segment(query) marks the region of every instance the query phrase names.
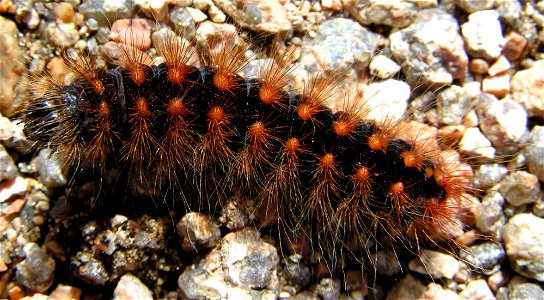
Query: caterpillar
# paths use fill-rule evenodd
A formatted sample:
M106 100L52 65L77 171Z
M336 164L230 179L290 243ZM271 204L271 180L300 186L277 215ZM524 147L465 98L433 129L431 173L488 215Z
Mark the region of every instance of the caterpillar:
M97 183L97 206L121 200L109 196L108 174L117 173L112 185L138 197L176 203L177 214L195 210L216 213L233 194L242 194L255 200L256 227L277 228L293 245L295 240L306 240L313 252L322 252L332 271L340 258L355 260L370 253L369 246L417 253L422 246L451 242L461 227L465 195L471 191L469 183L472 174L449 152L443 151L432 141L418 138L408 123L398 119L366 120L369 109L360 101L361 93L341 94L336 86L341 77L341 70L309 77L300 91L290 89L294 67L290 60L277 55L264 64L255 78L238 75L249 61L247 43L239 42L236 35L230 35L216 45L198 45L192 39L171 35L155 48L164 61L157 64L135 44L120 45L122 55L115 68L98 69L92 57L65 52L62 59L75 76L67 83L59 83L47 75L31 90L31 99L19 114L27 139L37 142L38 148L48 147L60 162L64 171L76 178L93 178ZM335 112L326 103L336 100L346 104Z

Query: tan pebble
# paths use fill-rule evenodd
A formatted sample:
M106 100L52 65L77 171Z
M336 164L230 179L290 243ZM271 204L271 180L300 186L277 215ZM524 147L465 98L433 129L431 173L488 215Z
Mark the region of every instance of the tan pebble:
M53 57L46 66L46 69L54 80L56 82L62 82L69 83L69 78L67 78L69 71L68 67L66 65L61 57Z
M67 285L59 284L51 294L49 295L50 299L80 299L81 295L81 289L71 286Z
M438 136L440 140L445 139L448 141L459 141L463 135L466 129L467 128L463 125L450 125L442 127L438 131Z
M509 70L511 67L511 65L507 58L503 55L501 55L491 66L488 71L488 75L494 76Z
M484 74L488 72L489 66L487 62L483 59L479 58L475 58L470 61L469 66L470 71L474 73L475 74Z
M14 201L9 205L2 210L2 213L5 215L9 215L13 214L18 213L21 211L24 206L26 202L24 199L18 199Z
M32 219L33 224L39 226L43 225L45 221L43 216L34 216Z
M7 271L8 267L7 269L7 266L4 261L3 262L1 255L0 257L0 272L4 272Z
M488 278L487 282L490 288L494 291L496 291L501 287L507 284L511 277L511 276L508 272L504 270L500 270L499 272L495 273Z
M8 180L0 184L0 202L3 202L15 195L20 195L25 193L28 189L28 182L25 178L21 177L18 177L11 180Z
M24 297L25 296L23 290L18 286L12 286L8 291L8 295L11 300L18 300Z
M527 40L523 36L516 32L512 31L505 36L505 45L503 48L502 53L509 61L513 61L519 59L522 54L524 49L527 44Z
M61 2L54 5L53 14L55 18L63 22L68 23L72 22L74 14L74 10L71 4L65 2Z
M482 91L488 93L492 94L500 98L504 97L508 93L510 89L510 80L511 76L508 74L502 74L494 76L489 76L485 77L482 83Z
M120 43L133 46L141 50L146 50L150 47L151 43L151 21L146 19L120 19L115 22L112 26L111 31L109 38L114 41Z

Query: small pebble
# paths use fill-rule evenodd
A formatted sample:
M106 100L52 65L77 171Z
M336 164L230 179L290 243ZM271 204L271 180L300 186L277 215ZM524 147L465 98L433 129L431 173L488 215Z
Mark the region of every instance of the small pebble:
M16 278L17 282L28 288L39 292L43 292L50 288L53 282L55 269L55 260L51 257L35 243L29 243L24 246L23 250L25 254L25 259L16 266Z
M544 126L534 126L530 133L524 152L527 168L529 172L535 175L544 183Z
M368 0L353 0L351 1L344 1L344 6L350 14L362 24L367 25L373 24L390 26L398 28L402 28L411 24L417 18L417 7L416 3L404 1L390 1Z
M487 242L482 244L471 246L461 250L461 257L465 263L469 263L471 266L477 270L480 270L489 275L495 273L500 269L500 265L506 261L506 254L502 244L498 243Z
M463 137L459 143L459 150L469 156L477 158L489 159L493 159L495 156L496 149L493 148L491 143L481 132L478 128L467 128Z
M74 15L74 11L73 7L70 3L64 2L60 2L62 3L56 3L54 6L53 13L54 17L61 21L65 23L69 23L72 22Z
M493 76L486 76L482 83L482 91L486 93L492 94L498 97L498 98L502 98L507 95L510 90L510 81L511 77L510 74L505 73Z
M510 300L516 300L537 299L542 299L544 293L544 289L540 286L536 284L532 283L522 283L518 284L514 284L509 287L510 291L508 295Z
M146 19L121 19L112 24L110 35L109 38L117 43L121 43L126 45L133 46L141 50L146 50L150 47L151 43L151 21Z
M340 280L336 279L328 278L323 278L315 287L317 295L319 295L321 299L328 300L334 300L339 298L341 290L341 285Z
M410 86L406 83L402 81L393 79L389 79L384 81L372 83L364 89L364 93L363 102L371 109L365 117L370 120L384 121L387 117L391 120L400 120L405 114L408 107L408 101L410 97Z
M221 234L218 223L211 217L197 212L191 212L182 217L180 221L176 225L177 233L181 240L183 250L188 251L210 248L214 247L219 241L221 237Z
M494 76L504 72L509 71L512 66L508 60L504 55L501 55L490 67L488 71L488 75Z
M289 32L292 30L292 26L287 17L287 13L283 5L277 0L245 1L245 5L239 5L235 0L217 0L213 2L224 12L228 15L240 26L255 31L271 33Z
M435 251L423 249L421 254L419 258L414 259L409 262L408 268L413 271L421 274L425 274L430 276L434 278L447 278L452 279L459 270L460 266L459 261L453 257L449 255Z
M505 37L505 46L503 47L502 54L511 62L512 62L520 58L527 44L527 41L524 36L514 31L510 31Z
M531 214L526 213L522 213L511 218L505 226L503 233L503 238L507 254L510 261L510 266L518 273L527 277L535 279L544 283L544 246L544 220Z
M80 299L82 293L81 289L76 287L62 284L59 284L51 293L49 296L49 299L72 299L76 300Z
M398 64L391 59L383 55L378 55L373 57L371 62L369 66L370 72L373 75L383 79L386 79L391 77L399 72L401 68Z
M148 287L143 284L138 278L130 274L126 274L121 277L114 291L113 298L115 300L152 300L153 296L151 292Z
M436 98L436 104L439 121L441 124L450 125L460 124L465 116L471 109L472 107L470 99L467 96L463 88L455 85L447 88L439 93Z
M506 175L508 171L507 168L500 164L481 164L476 170L473 179L473 183L475 187L484 190L489 188L499 183L502 178Z
M476 1L472 0L456 0L455 3L461 8L465 11L469 13L473 13L478 11L485 10L493 8L494 4L495 4L495 0L480 0Z
M509 175L502 179L500 183L500 192L504 197L508 203L514 206L520 206L526 204L530 204L539 201L542 195L538 181L536 176L525 171L514 171Z
M505 43L502 33L501 24L499 20L499 16L497 12L493 10L482 10L470 14L468 21L461 26L461 30L468 53L474 57L492 60L498 58Z
M471 60L469 66L470 71L476 74L485 74L487 73L489 69L489 65L486 60L479 58L475 58Z
M544 60L540 60L535 62L531 68L519 71L514 74L511 81L511 93L513 100L523 105L527 111L529 117L533 117L544 118L544 109L542 92L544 89Z
M479 279L481 280L476 280L469 282L466 288L458 295L463 299L467 299L490 300L494 300L496 299L493 293L485 280Z

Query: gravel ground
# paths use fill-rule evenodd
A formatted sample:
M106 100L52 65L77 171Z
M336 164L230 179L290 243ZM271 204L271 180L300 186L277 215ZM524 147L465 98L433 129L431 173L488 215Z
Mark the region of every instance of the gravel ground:
M330 0L312 1L285 0L241 1L227 0L87 1L89 2L0 1L0 298L70 299L235 298L408 299L542 299L544 294L544 195L541 188L544 175L544 1L483 0L427 1ZM375 254L376 272L351 271L335 278L312 279L314 270L301 255L284 256L274 236L255 230L245 207L251 206L251 200L232 198L217 217L194 212L177 219L118 211L99 212L86 209L93 195L93 184L71 185L45 150L29 153L32 144L23 138L20 124L7 118L24 99L27 75L47 71L61 79L66 72L58 53L65 47L112 59L120 56L116 43L123 43L127 19L139 17L131 23L142 49L151 49L171 28L199 40L209 40L241 28L240 36L273 35L285 36L286 45L297 45L299 79L319 71L346 69L342 83L347 87L365 88L365 96L373 110L370 117L411 115L412 119L443 139L448 137L474 170L475 195L471 196L471 214L466 231L457 240L466 247L454 254L424 248L421 256L398 263L394 254L382 251ZM246 72L263 63L263 55L258 53Z

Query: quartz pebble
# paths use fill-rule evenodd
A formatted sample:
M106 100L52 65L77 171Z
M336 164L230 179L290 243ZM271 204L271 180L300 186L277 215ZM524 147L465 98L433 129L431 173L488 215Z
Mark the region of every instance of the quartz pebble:
M410 97L410 86L402 81L391 79L389 79L382 82L376 82L371 84L364 89L364 104L371 108L371 109L365 117L370 120L376 120L381 121L391 117L391 120L400 120L405 114L408 107L408 101Z
M389 78L396 74L400 71L400 66L395 62L389 58L383 55L378 55L373 57L370 63L369 68L371 74L380 78L385 79Z
M506 175L508 171L506 167L505 167L500 164L482 164L477 168L473 178L473 183L475 187L484 190L489 188L500 182L501 179Z
M466 248L461 251L461 257L465 263L468 263L472 266L478 270L482 270L486 274L492 274L498 271L500 267L500 265L504 263L506 259L506 254L502 244L498 243L487 242L482 244L471 246Z
M496 149L493 148L491 143L481 132L478 128L467 128L464 135L459 143L459 150L469 156L477 158L484 158L491 159L495 157Z
M469 20L461 26L462 35L463 35L468 53L474 57L478 57L492 60L498 58L505 43L502 33L501 25L499 21L499 16L497 12L493 10L483 10L469 14Z
M485 280L479 279L481 280L476 280L469 282L466 288L458 295L463 299L469 299L490 300L494 300L496 299L493 293Z
M544 220L531 214L523 213L511 218L505 226L503 233L503 239L505 244L506 252L511 263L511 267L517 272L527 277L536 279L544 283L544 246Z
M380 25L384 25L403 28L411 24L417 16L417 8L416 4L408 1L394 0L390 1L370 0L351 0L349 1L344 1L345 8L350 12L350 14L362 24L367 25L373 24Z

